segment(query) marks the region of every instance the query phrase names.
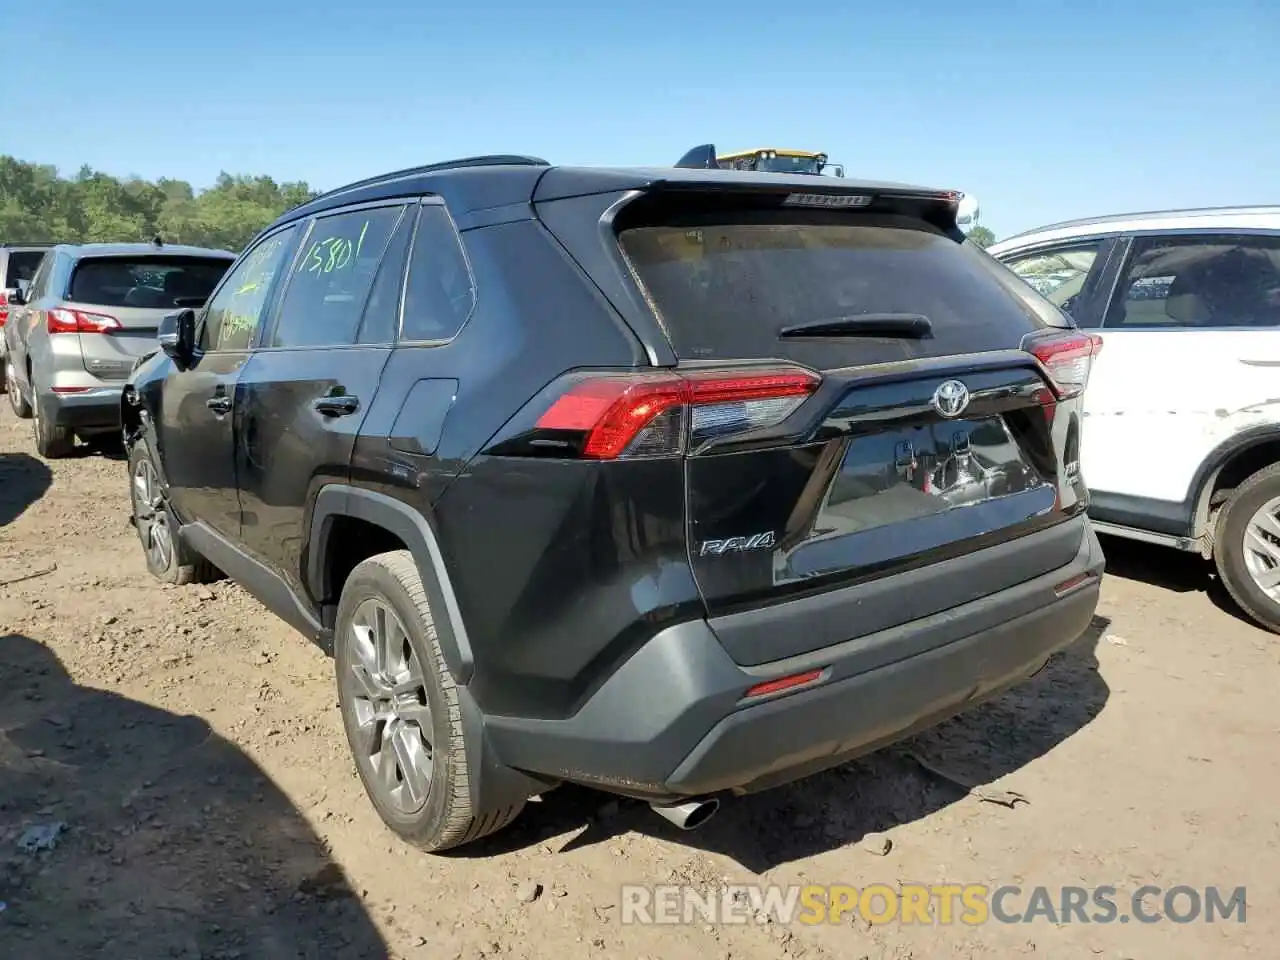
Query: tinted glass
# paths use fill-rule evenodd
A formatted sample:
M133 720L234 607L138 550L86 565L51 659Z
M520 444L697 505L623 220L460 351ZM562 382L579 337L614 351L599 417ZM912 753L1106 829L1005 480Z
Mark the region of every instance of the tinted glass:
M253 340L275 281L291 250L296 227L292 226L261 241L236 267L210 303L201 335L202 348L214 350L245 350Z
M349 212L317 220L288 283L271 343L274 347L290 347L354 344L364 306L388 240L405 208L398 206Z
M1121 277L1104 325L1116 328L1157 328L1280 327L1280 238L1269 236L1216 236L1167 238L1148 237L1135 239L1127 267Z
M11 251L8 256L8 260L3 280L5 289L15 288L19 280L32 280L44 255L44 251Z
M872 314L924 315L930 321L933 337L909 341L865 338L836 340L840 355L831 354L831 363L863 362L1016 347L1024 334L1046 324L1063 325L1063 316L972 243L959 243L915 221L894 217L846 218L841 222L758 222L642 227L622 231L619 241L655 305L678 356L694 358L754 358L780 356L779 332L786 326Z
M363 344L382 344L395 342L399 316L400 301L405 269L414 222L413 214L409 213L401 219L385 251L367 303L356 341Z
M1093 241L1086 244L1076 245L1016 257L1006 261L1010 269L1056 306L1070 312L1094 265L1102 242Z
M168 257L147 257L143 258L86 258L77 263L70 277L67 299L75 302L104 306L172 309L177 306L202 306L231 263L230 259Z
M407 341L444 340L455 336L469 315L475 301L474 289L460 239L444 206L432 204L422 206L413 246L404 304L401 339Z

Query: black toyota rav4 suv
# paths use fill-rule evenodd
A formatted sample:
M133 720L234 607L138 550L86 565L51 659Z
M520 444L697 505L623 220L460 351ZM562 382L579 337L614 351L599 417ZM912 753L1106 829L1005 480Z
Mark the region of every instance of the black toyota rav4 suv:
M509 155L432 165L353 183L286 213L249 244L202 309L167 316L156 354L136 368L121 400L136 527L153 574L179 584L220 570L333 654L345 732L369 797L392 830L428 850L459 846L506 825L531 797L570 781L641 800L687 829L709 818L723 798L788 782L903 738L1027 678L1089 625L1105 561L1085 516L1087 492L1078 464L1081 400L1096 342L956 229L957 194L899 185L717 170L569 168Z

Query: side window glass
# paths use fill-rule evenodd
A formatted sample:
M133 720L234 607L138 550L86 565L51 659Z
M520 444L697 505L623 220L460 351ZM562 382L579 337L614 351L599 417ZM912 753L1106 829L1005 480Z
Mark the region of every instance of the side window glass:
M261 241L232 271L209 304L200 338L201 349L217 351L247 350L259 326L275 280L280 273L291 249L297 226L292 226Z
M1098 240L1083 244L1056 248L1050 251L1040 251L1005 261L1008 267L1052 303L1070 315L1094 265L1103 242Z
M303 255L299 258L288 282L270 345L274 347L294 347L354 344L364 306L388 242L404 210L404 206L391 206L343 213L318 219L306 240Z
M460 238L445 208L437 203L422 206L414 239L406 289L400 340L405 341L447 340L456 335L469 316L475 302L475 292Z
M1105 326L1118 329L1216 328L1226 327L1280 327L1280 237L1216 235L1212 236L1146 237L1135 239L1125 270L1121 274Z
M400 300L409 248L414 226L414 215L410 213L401 219L385 251L368 300L356 341L361 344L385 344L395 342L399 316Z

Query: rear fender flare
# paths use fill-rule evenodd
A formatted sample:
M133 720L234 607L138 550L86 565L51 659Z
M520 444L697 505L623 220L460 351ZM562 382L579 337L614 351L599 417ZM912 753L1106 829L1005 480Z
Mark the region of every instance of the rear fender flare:
M456 683L462 722L472 747L468 757L469 788L475 809L486 813L508 808L544 791L555 783L531 777L503 763L487 740L484 714L468 687L474 668L471 646L437 538L427 517L411 506L384 494L340 484L323 486L316 497L310 528L311 544L305 572L308 590L317 598L326 598L325 575L329 534L336 516L350 516L372 523L396 535L407 546L415 560L433 614L435 630L447 668Z
M325 575L328 563L329 535L336 517L349 516L374 524L397 536L406 546L413 556L432 610L437 637L447 666L455 682L464 688L472 677L474 666L471 648L456 596L447 571L437 537L426 517L412 507L387 495L342 484L329 484L318 491L311 518L306 575L307 588L315 599L325 599L328 592Z

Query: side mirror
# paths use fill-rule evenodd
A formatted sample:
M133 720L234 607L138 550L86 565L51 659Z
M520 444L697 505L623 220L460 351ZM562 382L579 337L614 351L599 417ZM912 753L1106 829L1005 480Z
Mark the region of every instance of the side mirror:
M21 306L27 303L25 286L20 280L16 287L7 293L7 301L9 305L16 306Z
M195 310L188 308L165 315L159 326L157 338L160 348L167 356L181 367L189 363L194 353L195 343Z

